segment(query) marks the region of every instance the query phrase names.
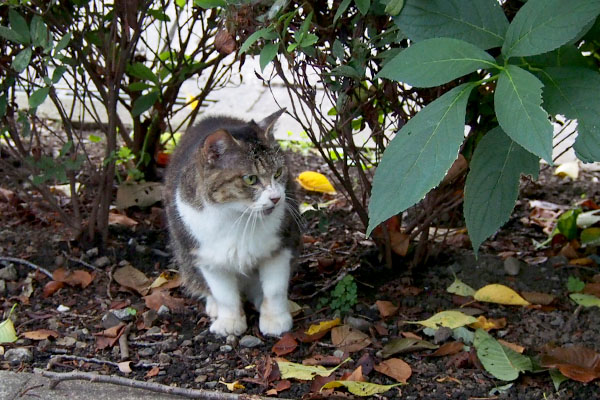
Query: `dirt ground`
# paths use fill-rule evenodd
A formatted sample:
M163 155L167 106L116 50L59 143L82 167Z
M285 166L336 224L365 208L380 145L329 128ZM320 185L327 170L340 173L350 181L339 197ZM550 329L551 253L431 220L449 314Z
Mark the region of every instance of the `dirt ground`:
M384 360L381 349L395 339L414 334L439 345L452 341L451 332L440 331L430 338L419 326L404 321L423 320L440 311L462 308L489 318L506 318L506 327L490 332L493 336L525 347L525 354L536 356L547 346L582 345L600 352L600 310L595 307L579 309L568 297L567 282L570 275L590 283L599 273L597 252L584 255L595 262L575 266L560 246L536 250L532 238L539 242L548 238L539 226L530 224L530 200L542 200L569 207L579 203L583 196L600 203L599 173L583 173L577 181L553 177L548 169L539 182L526 184L512 218L498 234L484 244L477 260L464 235L438 249L436 257L410 270L400 257L390 271L380 261L376 247L360 233L348 228L349 208L342 200L322 212L306 214L304 246L290 289L290 298L303 309L294 319L297 347L283 357L297 364L320 355L328 368L350 357L331 377L338 379L362 366L362 375L371 383L393 384L398 382L372 368ZM168 291L173 307L151 312L141 293L123 288L115 279L114 272L129 264L153 280L165 271L176 269L171 259L160 208L128 211L128 216L139 222L135 227L113 226L107 248L85 247L69 238L55 215L39 206L29 205L27 212L10 202L0 201L0 257L14 257L29 261L52 272L59 268L88 271L93 278L87 287L67 285L45 297L44 291L51 279L26 265L0 260L0 269L13 266L17 275L0 278L0 303L5 314L17 302L14 320L18 334L46 329L56 332L46 339L21 337L15 344L2 344L4 354L15 348L26 348L32 357L14 362L0 359L0 368L23 372L48 367L57 372L75 370L114 375L184 387L229 391L222 382L243 384L235 393L268 394L290 399L355 398L343 390L318 392L326 378L309 381L282 379L275 363L277 338L260 336L256 311L248 309L248 338L220 338L208 333L209 322L202 304L186 297L178 287ZM393 355L409 364L413 372L406 383L375 397L413 399L594 399L600 395L600 380L585 384L568 380L556 391L547 371L522 374L508 389L480 366L472 350L441 357L431 357L432 349ZM301 342L302 333L312 324L335 318L334 312L322 300L345 273L350 273L357 283L358 302L343 318L346 324L365 333L371 343L356 352L337 349L329 333L319 339ZM445 290L456 277L476 289L491 283L502 283L520 292L539 292L555 296L554 302L542 307L520 307L468 301ZM326 171L317 158L294 155L294 167L299 171L306 169ZM392 302L399 310L384 319L375 303L379 300ZM118 333L126 339L111 338L105 330L124 320ZM322 195L300 192L303 202L323 202ZM110 310L133 310L137 312L113 321ZM131 373L121 372L117 363L130 360ZM518 259L516 271L507 266L506 257ZM122 359L124 348L130 352Z

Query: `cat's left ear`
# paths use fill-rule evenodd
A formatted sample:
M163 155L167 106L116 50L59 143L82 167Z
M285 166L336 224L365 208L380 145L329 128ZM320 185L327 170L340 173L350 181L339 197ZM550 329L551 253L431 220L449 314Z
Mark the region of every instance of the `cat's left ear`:
M283 108L270 115L259 122L257 124L264 134L266 139L270 142L274 140L273 131L274 126L276 122L279 118L286 110L286 108Z

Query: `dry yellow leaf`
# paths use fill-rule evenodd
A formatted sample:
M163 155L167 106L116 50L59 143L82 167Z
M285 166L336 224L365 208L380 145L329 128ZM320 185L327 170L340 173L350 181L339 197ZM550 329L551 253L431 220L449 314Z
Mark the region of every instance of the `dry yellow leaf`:
M525 347L522 346L511 342L506 341L501 339L497 339L498 342L504 346L511 349L520 354L524 353Z
M476 322L468 326L475 329L480 328L488 331L492 329L500 329L505 327L507 322L505 318L493 319L489 319L484 316L479 316Z
M300 173L297 180L301 186L305 189L310 191L314 191L324 193L336 193L335 189L329 181L326 176L320 173L312 171L305 171Z
M219 382L227 387L229 391L234 391L237 389L245 389L245 386L241 384L237 381L230 383L225 382L227 381L221 380Z
M523 298L516 292L512 289L506 286L499 284L490 284L479 289L473 296L476 301L488 302L506 305L517 305L526 306L531 304Z
M468 315L458 311L451 310L439 312L428 319L420 321L404 321L407 323L416 324L420 324L426 327L436 329L440 327L446 327L453 329L474 323L478 320L472 316Z
M340 318L337 318L333 320L323 321L317 324L312 324L306 332L305 331L306 335L311 336L331 329L341 324L341 322Z

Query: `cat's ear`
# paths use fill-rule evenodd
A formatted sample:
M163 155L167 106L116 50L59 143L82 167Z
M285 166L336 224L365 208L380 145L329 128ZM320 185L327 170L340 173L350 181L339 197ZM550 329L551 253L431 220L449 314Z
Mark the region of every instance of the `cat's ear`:
M204 158L209 164L213 164L223 156L228 150L237 145L236 141L227 131L220 129L206 137L202 150L202 154Z
M286 110L286 108L283 108L270 115L259 122L257 124L264 134L268 142L274 140L273 133L273 128L275 124L278 119Z

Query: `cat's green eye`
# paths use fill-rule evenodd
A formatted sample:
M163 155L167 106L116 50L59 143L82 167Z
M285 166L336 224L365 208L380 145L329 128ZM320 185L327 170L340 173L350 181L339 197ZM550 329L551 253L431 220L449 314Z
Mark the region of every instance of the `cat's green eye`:
M241 177L246 184L251 186L256 184L258 180L256 175L245 175Z
M283 168L280 167L276 172L274 175L275 180L276 179L278 178L282 175L283 171Z

